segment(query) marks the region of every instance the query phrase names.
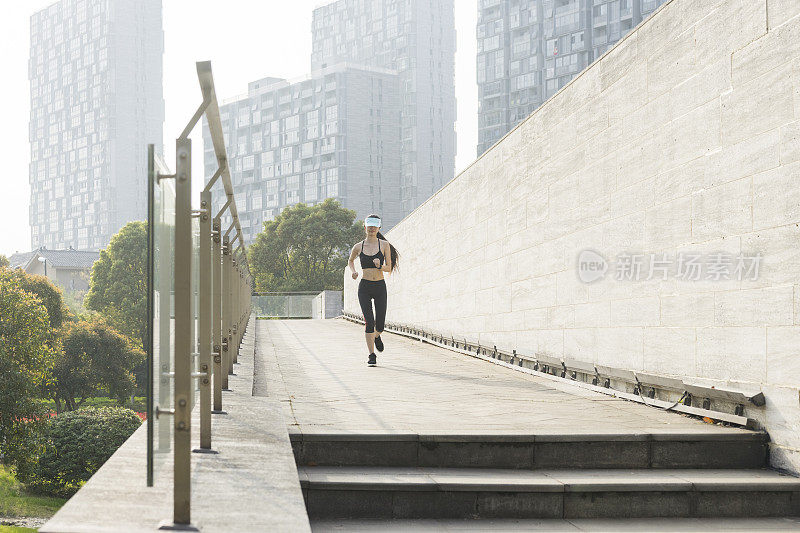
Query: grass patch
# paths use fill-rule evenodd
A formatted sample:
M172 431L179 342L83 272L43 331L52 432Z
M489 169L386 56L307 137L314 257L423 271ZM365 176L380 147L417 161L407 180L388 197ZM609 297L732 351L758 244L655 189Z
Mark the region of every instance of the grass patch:
M93 397L91 398L87 398L80 408L89 407L119 407L120 405L115 399L106 397ZM146 412L147 408L146 401L146 397L142 396L135 396L132 404L129 399L121 406L133 410L136 412ZM41 399L40 402L42 406L51 411L55 412L55 403L53 400L45 399Z
M96 398L88 398L81 407L116 407L120 405L115 399L104 397L100 397ZM128 408L133 410L136 412L146 412L146 397L142 396L134 397L133 403L131 403L129 398L122 407Z
M0 525L0 533L35 533L39 530L36 529L23 527L13 526L6 526Z
M274 316L258 316L257 315L256 320L295 320L306 319L310 319L313 317L296 317Z
M53 516L66 501L65 499L43 496L32 495L25 492L7 465L0 464L0 516L13 517L40 517L44 518ZM6 526L12 528L8 531L36 531L26 528L13 529L13 526ZM0 528L0 532L6 531Z

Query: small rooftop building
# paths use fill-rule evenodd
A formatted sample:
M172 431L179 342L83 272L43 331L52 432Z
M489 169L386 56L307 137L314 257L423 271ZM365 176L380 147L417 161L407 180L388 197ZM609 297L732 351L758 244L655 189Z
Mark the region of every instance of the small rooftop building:
M84 292L88 290L91 270L94 263L99 257L99 252L93 251L81 251L70 248L66 250L51 250L43 247L30 252L12 254L9 258L9 268L19 268L30 274L43 275L49 278L52 282L69 292Z

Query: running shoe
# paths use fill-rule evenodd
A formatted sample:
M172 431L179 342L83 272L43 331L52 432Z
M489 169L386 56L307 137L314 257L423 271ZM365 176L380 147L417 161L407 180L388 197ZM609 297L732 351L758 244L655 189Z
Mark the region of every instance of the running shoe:
M376 336L374 340L375 346L378 351L381 352L384 350L384 345L382 341L380 336Z
M376 359L376 355L375 353L371 353L370 355L369 353L368 365L374 366L377 362Z

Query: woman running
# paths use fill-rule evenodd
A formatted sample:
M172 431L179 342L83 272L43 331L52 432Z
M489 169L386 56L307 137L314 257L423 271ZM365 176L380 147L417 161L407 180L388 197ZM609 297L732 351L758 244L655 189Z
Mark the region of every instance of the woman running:
M365 332L367 346L369 351L368 364L372 366L376 365L376 356L374 348L382 352L384 348L380 335L384 329L387 301L387 293L383 272L391 272L397 267L399 255L397 251L385 238L379 231L381 220L378 215L372 214L365 219L365 240L353 246L349 259L349 265L353 279L357 279L358 275L354 263L355 258L359 256L362 269L362 277L358 289L358 297L365 322ZM373 316L372 299L375 304L375 312Z

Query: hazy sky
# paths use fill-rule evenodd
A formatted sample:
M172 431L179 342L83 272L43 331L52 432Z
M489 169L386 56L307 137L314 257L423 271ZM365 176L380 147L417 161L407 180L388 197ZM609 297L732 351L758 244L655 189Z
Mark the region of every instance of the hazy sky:
M195 61L211 60L218 97L222 100L247 92L248 81L270 76L292 79L310 72L312 8L328 3L320 0L179 0L162 0L165 40L163 85L166 108L164 130L165 156L174 171L174 141L201 102L195 67ZM32 13L51 4L53 0L26 0L22 2L4 2L0 25L4 82L0 85L5 119L0 135L2 149L3 189L0 199L0 253L7 254L30 250L28 165L30 156L28 137L29 105L30 101L27 68L29 53L29 18ZM456 58L457 136L456 174L474 160L477 141L477 90L475 74L477 0L456 0L457 53ZM192 137L195 150L193 176L196 187L203 179L201 150L202 138L198 126Z

